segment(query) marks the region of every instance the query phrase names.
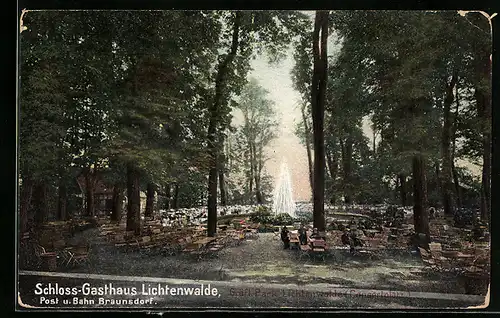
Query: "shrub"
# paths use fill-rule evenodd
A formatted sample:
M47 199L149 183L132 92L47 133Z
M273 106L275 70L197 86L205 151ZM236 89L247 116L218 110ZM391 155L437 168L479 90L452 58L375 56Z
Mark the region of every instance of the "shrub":
M256 209L256 211L255 212L260 214L267 215L271 215L271 209L268 207L264 205L259 205Z
M270 210L265 206L260 205L256 208L255 212L250 215L250 221L254 223L268 224L272 223L270 221L272 218Z
M283 213L278 215L273 218L272 223L274 225L288 225L298 221L294 218L287 214Z

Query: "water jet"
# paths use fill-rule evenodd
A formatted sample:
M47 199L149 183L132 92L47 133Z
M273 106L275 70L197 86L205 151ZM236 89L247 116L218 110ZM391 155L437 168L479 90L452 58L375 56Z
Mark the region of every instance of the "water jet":
M294 200L293 202L293 197L291 180L289 170L287 164L285 160L283 160L279 177L277 181L274 193L273 207L273 211L275 215L281 214L285 213L293 217L296 217L296 208Z

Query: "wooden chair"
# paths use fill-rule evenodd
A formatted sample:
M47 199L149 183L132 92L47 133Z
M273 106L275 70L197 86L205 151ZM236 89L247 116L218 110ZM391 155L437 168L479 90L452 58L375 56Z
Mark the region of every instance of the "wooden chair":
M198 245L191 242L186 244L182 251L184 252L191 253L197 251L199 247Z
M66 265L72 265L74 266L81 265L87 262L90 251L90 246L88 245L82 245L84 246L79 246L67 248L66 247L65 252L67 256L67 260Z
M235 246L239 246L243 240L244 240L245 236L244 232L240 231L238 231L233 234L233 243Z
M312 240L312 255L315 257L321 257L322 260L324 260L326 255L327 250L326 241L322 239L314 239L316 240Z
M68 267L73 262L73 258L74 254L71 252L69 251L73 248L69 247L60 251L58 255L61 258L62 264L64 267Z
M47 253L44 247L36 243L33 243L32 245L35 257L35 267L38 268L42 265L42 255Z
M302 245L300 245L299 252L299 259L302 259L304 257L309 257L312 250L310 245L306 244Z
M291 237L290 240L290 249L298 249L296 250L300 249L300 242L298 237Z
M126 240L124 235L122 234L117 234L119 235L114 235L112 239L115 243L115 247L121 248L122 247L126 247L127 245L127 240Z
M133 245L137 247L138 251L142 253L142 252L147 251L150 249L151 243L151 237L149 236L143 236L136 239L136 241L137 245Z
M323 248L323 250L326 246L326 241L322 239L315 239L311 241L312 243L312 247L315 248Z

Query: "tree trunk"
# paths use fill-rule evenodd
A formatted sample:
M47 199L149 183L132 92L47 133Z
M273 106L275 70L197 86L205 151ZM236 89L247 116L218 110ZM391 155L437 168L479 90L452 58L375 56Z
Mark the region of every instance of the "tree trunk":
M352 204L352 196L351 173L351 164L353 148L352 142L348 136L345 142L341 142L342 151L343 181L345 204Z
M452 172L455 191L456 203L457 208L462 208L462 197L461 192L458 175L455 165L456 143L456 133L458 124L459 108L460 107L458 89L458 85L455 85L456 105L453 122L452 129L452 141L451 160L451 168Z
M28 231L28 213L30 209L34 185L34 181L30 177L26 177L22 179L21 195L20 200L20 234L24 233Z
M58 194L57 215L57 219L62 221L67 220L67 188L64 182L61 177L59 183Z
M178 201L179 187L177 183L175 183L174 188L174 193L172 203L172 209L177 210L178 208Z
M155 187L153 183L148 183L147 188L146 198L145 217L149 217L153 216L154 208L154 207Z
M260 181L256 174L255 176L256 194L256 201L258 205L263 204L263 197L260 188Z
M91 217L95 215L95 193L94 195L95 189L95 183L91 175L90 176L91 172L87 172L85 175L86 189L86 216Z
M256 191L256 196L257 204L261 205L261 204L265 203L263 201L263 197L261 192L260 189L259 190L257 186Z
M140 235L141 230L140 209L140 192L139 173L131 163L127 163L127 195L128 199L127 212L127 220L126 231L134 231L135 235Z
M255 183L255 187L256 203L260 205L261 204L263 204L263 197L261 192L260 181L260 173L257 160L257 153L256 146L254 142L252 142L251 146L253 157L253 161L252 159L253 165L253 175Z
M485 132L483 135L483 157L482 180L482 193L483 197L481 201L481 217L483 220L490 221L491 205L491 132Z
M220 202L221 206L226 206L227 204L227 193L225 183L225 171L226 159L224 151L224 138L221 133L221 135L219 138L219 146L220 152L219 159L220 157L219 163L220 167L218 173L219 182L220 198Z
M219 119L219 114L222 103L223 93L226 86L226 75L231 63L236 55L239 44L239 35L241 19L241 12L237 11L235 15L231 47L230 51L219 66L215 82L215 97L213 102L210 106L209 112L210 114L208 132L208 152L210 159L209 178L208 183L207 232L207 236L214 237L216 233L217 223L217 167L218 169L217 160L217 130Z
M434 178L430 177L427 177L427 183L426 181L427 187L427 197L429 192L437 191L441 191L441 182L440 184L441 176L441 167L440 163L437 159L434 164L435 176ZM427 201L428 205L435 205L439 203L437 202L431 202Z
M254 157L253 148L251 143L249 143L249 152L250 156L249 160L250 164L249 186L249 192L252 196L253 194L254 186L254 178L255 174L254 167Z
M259 202L259 198L260 196L260 201L262 205L264 202L264 197L262 193L261 186L261 181L262 171L264 163L263 161L263 157L262 150L263 152L262 146L259 150L259 158L257 162L257 180L258 192L259 197L256 199L258 199Z
M164 208L167 210L171 209L171 185L169 184L168 183L165 187L165 196L166 194L165 204Z
M456 208L461 208L462 206L461 190L458 175L454 162L453 160L451 163L451 167L453 179L455 193L456 201Z
M222 206L226 206L227 204L227 194L225 184L225 180L224 171L222 170L218 172L219 174L219 179L220 197L220 202Z
M314 65L311 92L312 90L311 100L313 123L314 164L314 174L313 179L314 183L313 190L313 203L314 207L313 212L314 227L321 231L325 230L324 200L325 160L324 127L324 109L327 78L327 49L328 27L328 11L316 11L313 39L313 45ZM319 47L320 41L320 33L321 35L321 47Z
M311 144L310 137L310 129L308 126L307 122L307 118L305 110L305 104L302 108L302 117L304 125L304 128L306 147L308 161L309 175L309 181L312 193L313 191L313 184L314 186L313 177L313 162L311 150L310 145Z
M420 154L413 156L412 163L413 185L414 187L413 192L414 204L413 208L414 216L414 223L415 233L422 233L426 235L426 242L423 243L428 243L430 238L429 225L429 218L427 206L427 192L426 185L425 164L423 156Z
M47 199L47 187L45 182L39 182L35 188L35 196L34 209L35 207L34 221L37 226L47 221L48 212Z
M113 203L111 216L111 220L116 222L120 222L122 215L123 193L123 189L120 184L120 183L116 182L114 186L113 191Z
M476 102L481 123L482 134L483 152L482 182L481 187L481 218L489 222L491 210L491 126L491 110L491 62L489 53L484 55L478 68L479 82L476 88L475 93Z
M400 188L399 186L400 192L400 201L403 207L407 206L407 185L406 176L403 174L399 174L398 177Z
M326 160L330 174L331 182L331 191L330 204L334 205L336 201L335 192L335 188L334 190L337 174L338 168L338 164L336 156L332 155L333 150L331 149L326 149Z
M455 203L452 171L452 159L450 146L451 146L452 129L451 106L454 98L453 91L458 79L455 72L452 77L451 82L447 84L443 110L443 127L441 143L442 171L441 175L442 197L443 195L442 202L445 215L453 215L455 210L456 203Z

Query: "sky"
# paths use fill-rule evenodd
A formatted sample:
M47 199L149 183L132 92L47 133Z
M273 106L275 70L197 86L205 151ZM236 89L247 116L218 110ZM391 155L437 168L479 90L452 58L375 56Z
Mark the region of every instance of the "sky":
M271 146L267 149L270 159L266 164L265 168L276 182L280 172L281 163L285 160L289 167L293 192L293 199L297 201L306 201L311 199L311 191L309 183L307 154L305 147L300 143L299 139L294 133L295 123L302 120L299 106L300 104L300 97L299 92L294 89L290 73L294 63L291 49L285 59L276 65L269 65L265 55L257 57L252 63L253 70L249 73L248 77L257 79L260 85L269 92L268 98L274 101L276 111L280 120L279 134ZM459 160L456 165L468 167L475 176L480 175L480 167L474 165L463 160ZM366 117L363 123L363 130L366 136L372 140L371 121ZM330 41L328 49L329 55L334 55L339 48Z
M275 181L279 177L281 163L285 160L290 170L290 174L293 192L293 199L298 200L310 200L311 192L308 179L308 165L305 147L301 145L299 139L294 133L295 123L301 119L301 115L299 106L300 98L299 92L294 90L290 72L294 64L292 55L290 51L286 59L277 65L269 65L265 56L260 56L252 62L253 71L249 75L257 80L261 86L269 92L268 98L274 101L277 114L279 116L280 124L278 136L268 149L268 155L271 159L267 162L265 168Z

